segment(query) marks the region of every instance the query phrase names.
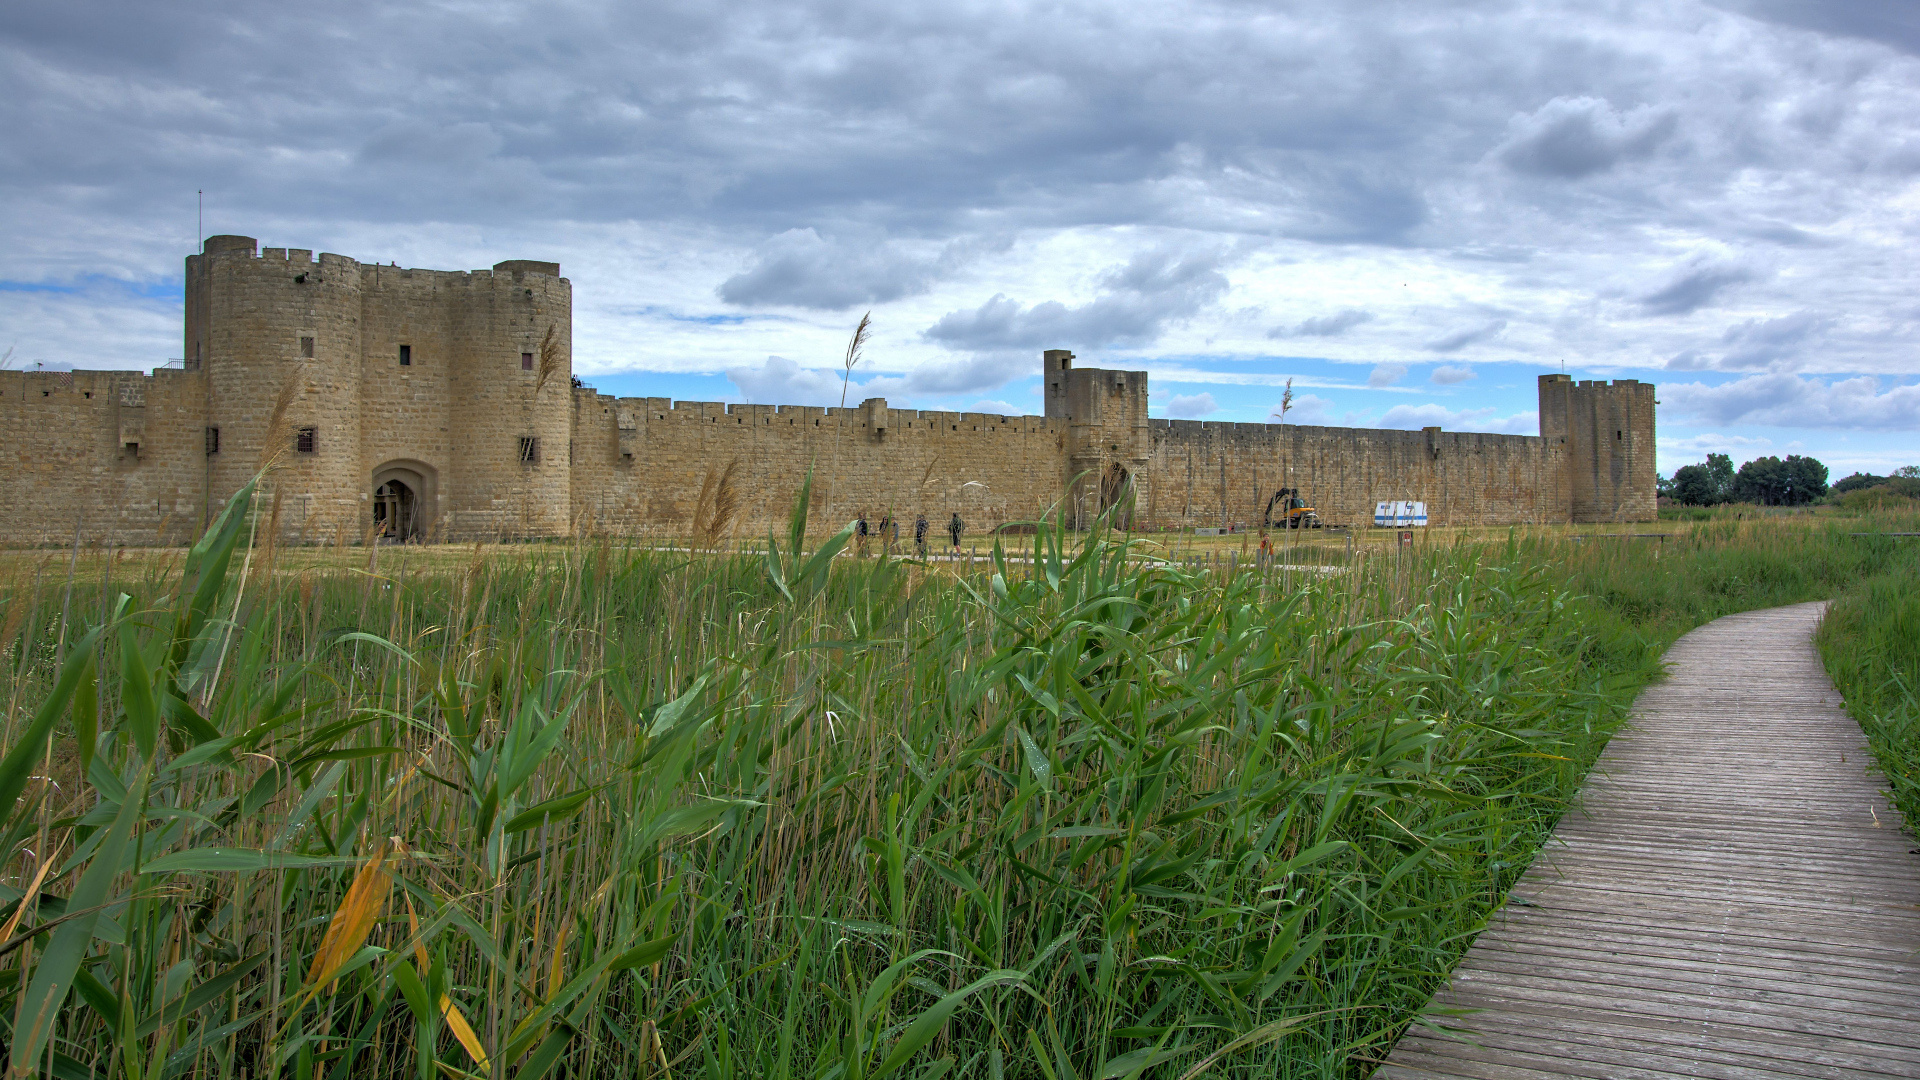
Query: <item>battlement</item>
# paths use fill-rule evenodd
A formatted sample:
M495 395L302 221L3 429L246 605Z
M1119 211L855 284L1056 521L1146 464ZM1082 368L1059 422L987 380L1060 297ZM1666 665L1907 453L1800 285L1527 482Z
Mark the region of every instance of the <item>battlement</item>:
M297 271L317 264L323 269L359 270L363 268L384 270L402 277L422 275L446 279L479 279L518 282L530 275L560 278L559 262L536 260L503 260L492 267L465 271L439 270L367 263L339 254L287 247L259 248L257 238L237 235L217 235L204 240L201 256L220 260L247 259L256 267L275 270L290 269Z
M1565 486L1572 520L1577 522L1650 521L1655 515L1655 386L1635 379L1577 381L1562 373L1539 376L1540 436L1565 454Z
M478 270L416 269L219 234L187 259L182 369L0 373L0 426L14 433L0 451L0 539L36 543L81 531L140 542L189 540L271 453L284 459L274 487L291 497L281 526L290 542L360 543L370 536L422 540L564 535L571 529L671 536L692 524L723 469L742 493L737 527L755 531L780 517L811 470L819 522L958 514L976 530L1065 508L1081 526L1109 510L1137 528L1184 528L1260 522L1281 486L1308 493L1329 523L1364 523L1380 498L1428 501L1435 524L1643 520L1652 513L1653 386L1632 380L1577 382L1563 374L1540 378L1542 437L1149 417L1149 373L1080 365L1067 349L1043 353L1040 415L892 407L884 397L826 406L617 397L571 383L571 287L557 262L512 258ZM267 424L270 407L292 384L288 435Z

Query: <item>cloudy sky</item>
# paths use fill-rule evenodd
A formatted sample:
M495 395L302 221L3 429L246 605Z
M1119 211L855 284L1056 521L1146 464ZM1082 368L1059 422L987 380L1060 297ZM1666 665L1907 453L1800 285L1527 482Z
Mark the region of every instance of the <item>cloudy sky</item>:
M1657 381L1663 472L1715 451L1818 455L1839 475L1920 461L1920 5L1904 0L1776 0L1391 3L907 2L279 4L66 1L0 9L0 346L14 366L150 367L180 353L181 261L196 245L196 191L205 190L205 231L445 270L512 258L557 259L575 285L575 371L606 392L775 403L838 403L845 338L868 309L877 328L848 395L923 407L1038 413L1038 352L1070 347L1085 364L1151 371L1157 416L1263 421L1293 378L1292 422L1534 433L1538 373Z

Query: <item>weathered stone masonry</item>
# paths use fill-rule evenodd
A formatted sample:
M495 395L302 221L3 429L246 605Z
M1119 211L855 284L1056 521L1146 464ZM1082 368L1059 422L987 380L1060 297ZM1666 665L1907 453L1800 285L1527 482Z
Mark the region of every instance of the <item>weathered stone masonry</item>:
M927 514L935 536L956 511L974 533L1064 504L1081 521L1124 499L1138 529L1256 524L1277 487L1298 487L1332 524L1366 524L1380 499L1424 500L1433 525L1637 521L1654 517L1654 387L1629 380L1577 383L1560 374L1540 377L1541 436L1150 420L1146 373L1079 367L1065 350L1043 354L1045 415L1012 416L891 409L883 398L845 409L615 398L572 384L570 285L553 262L511 261L471 273L401 269L297 249L263 249L249 237L219 236L187 260L184 362L153 372L0 372L0 543L41 544L83 538L131 545L187 541L274 451L285 465L272 479L286 540L356 543L378 535L454 541L593 533L682 535L701 512L701 493L729 471L736 509L730 528L756 535L783 518L811 466L817 522L894 516L906 537L916 514Z

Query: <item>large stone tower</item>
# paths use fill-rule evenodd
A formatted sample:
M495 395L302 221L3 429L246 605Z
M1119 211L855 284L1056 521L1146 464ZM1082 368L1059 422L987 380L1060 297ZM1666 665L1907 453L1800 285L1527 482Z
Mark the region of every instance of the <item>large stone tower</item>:
M1564 493L1573 523L1652 521L1657 517L1655 441L1655 386L1633 380L1575 382L1564 373L1539 376L1539 416L1541 437L1561 449Z
M370 532L392 537L481 538L565 533L569 514L571 290L554 262L511 261L471 273L402 269L298 249L256 249L251 237L215 236L186 261L185 364L205 374L206 512L212 511L275 453L286 464L274 484L292 504L283 506L283 530L308 539L355 540ZM280 430L268 431L277 407L284 412Z
M1078 527L1085 527L1101 510L1130 498L1137 504L1145 498L1150 446L1148 407L1148 379L1147 372L1073 368L1074 354L1066 350L1048 350L1043 353L1045 418L1067 420L1065 481L1070 511Z

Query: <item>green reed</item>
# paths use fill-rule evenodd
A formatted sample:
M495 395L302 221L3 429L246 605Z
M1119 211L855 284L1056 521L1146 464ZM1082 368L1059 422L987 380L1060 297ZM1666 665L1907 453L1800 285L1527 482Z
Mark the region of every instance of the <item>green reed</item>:
M1831 606L1816 637L1826 664L1851 713L1861 723L1910 832L1920 833L1920 537L1886 538L1872 541L1889 548L1886 569L1859 582Z
M1052 522L975 571L841 556L849 531L809 545L804 488L789 530L758 554L684 555L587 542L470 559L464 566L378 549L362 572L287 571L273 551L248 548L244 497L190 554L82 586L53 562L6 582L7 753L0 763L0 827L6 830L0 1008L14 1076L750 1076L866 1080L888 1077L1346 1076L1365 1073L1419 1009L1532 856L1675 629L1732 605L1814 587L1779 577L1805 550L1736 558L1713 522L1651 560L1535 539L1397 553L1321 577L1241 565L1158 565L1110 531L1077 538ZM1663 572L1690 559L1707 598L1681 603Z

